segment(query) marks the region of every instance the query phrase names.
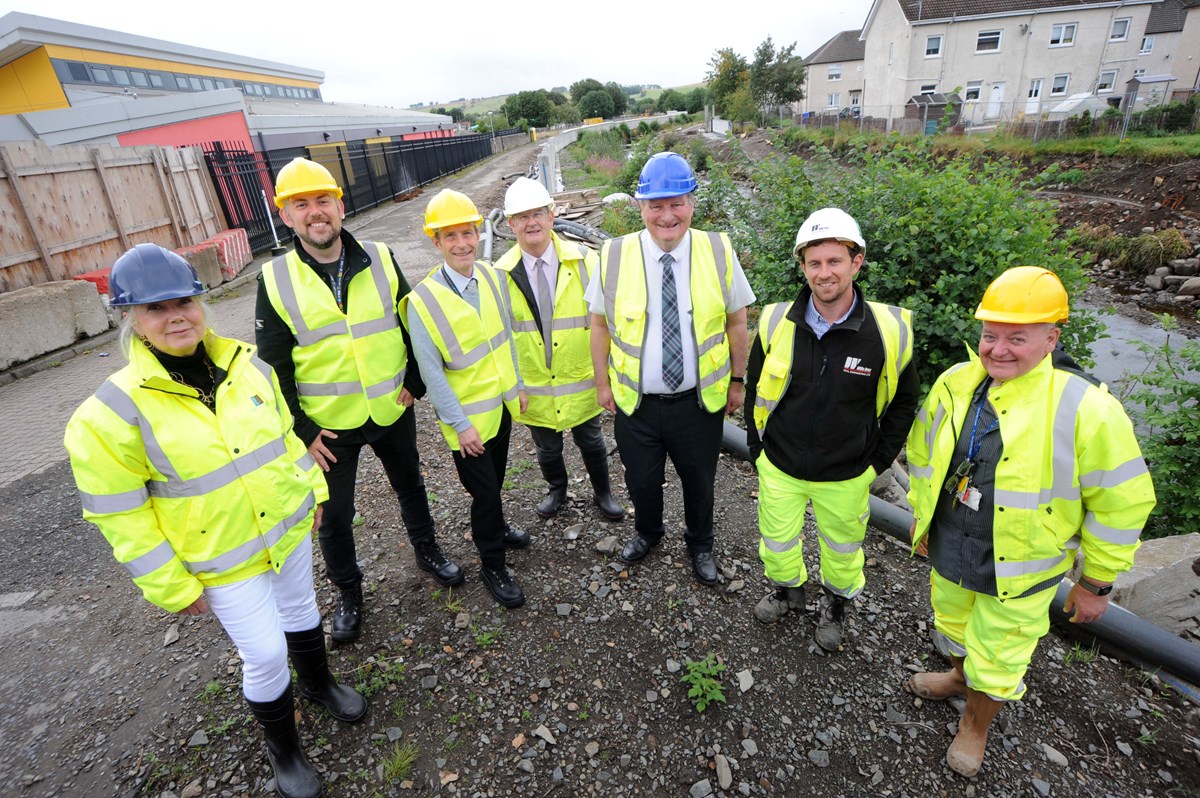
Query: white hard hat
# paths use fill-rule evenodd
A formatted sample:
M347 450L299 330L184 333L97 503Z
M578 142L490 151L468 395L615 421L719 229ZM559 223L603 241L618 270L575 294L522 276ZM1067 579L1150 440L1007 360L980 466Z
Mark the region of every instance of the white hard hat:
M507 218L526 211L548 207L553 213L554 203L546 188L541 183L526 177L520 177L506 190L504 212Z
M809 244L818 241L833 239L855 244L860 251L865 251L865 243L858 224L853 217L841 209L829 207L815 211L806 219L798 230L793 254L797 259L801 259L803 251Z

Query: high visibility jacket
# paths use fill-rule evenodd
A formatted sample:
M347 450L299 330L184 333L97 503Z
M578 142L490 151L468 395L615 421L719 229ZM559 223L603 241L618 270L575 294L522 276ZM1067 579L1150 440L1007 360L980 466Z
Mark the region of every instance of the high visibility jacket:
M600 276L603 289L605 312L611 342L608 362L609 379L616 405L628 416L640 405L642 390L642 349L648 323L646 273L639 233L605 241L600 254ZM691 234L690 269L690 291L700 404L709 412L719 412L726 404L731 371L729 342L726 334L727 310L731 300L733 273L733 249L727 234L693 230Z
M401 279L384 243L361 242L372 263L353 277L346 288L348 314L342 312L329 288L309 266L303 263L294 250L263 265L262 279L272 306L297 339L293 354L297 392L301 408L312 421L326 429L355 429L370 419L381 426L388 426L400 418L406 408L397 401L403 385L408 356L394 298Z
M760 317L758 339L763 345L765 356L761 373L757 382L753 422L761 435L765 429L768 419L784 395L791 380L796 324L785 317L793 303L783 302L766 306ZM895 397L899 386L899 376L913 359L913 322L910 310L875 302L866 302L873 315L885 349L884 370L878 377L876 396L876 418L882 418L887 408Z
M593 367L591 362L589 316L584 294L598 261L595 253L587 247L565 243L556 233L551 236L559 261L554 301L551 362L547 367L545 341L538 325L536 305L532 308L513 273L524 268L520 246L514 246L495 263L495 268L505 273L512 302L512 325L520 372L528 399L528 409L517 419L523 423L562 431L576 426L598 415L602 411L597 402Z
M446 378L464 411L484 442L495 436L501 423L503 406L507 406L512 417L519 416L517 381L512 354L512 336L501 309L509 307L506 280L502 279L484 262L476 261L474 265L479 292L480 307L478 311L453 290L434 278L432 273L401 300L401 313L406 316L409 302L416 310L440 353ZM442 432L452 450L459 450L457 431L439 419Z
M993 544L998 598L1018 597L1030 588L1068 571L1078 550L1084 552L1084 574L1099 581L1110 581L1131 566L1143 527L1155 502L1154 488L1130 421L1120 403L1102 386L1096 386L1076 374L1053 367L1050 355L1029 372L988 392L997 416L1005 453L995 472ZM946 476L956 464L951 463L958 435L970 433L966 420L975 391L988 374L973 352L969 362L956 365L940 376L925 401L910 432L907 447L911 481L908 495L917 523L913 547L927 534Z
M192 604L206 586L222 585L281 568L288 555L311 530L314 508L328 497L323 475L292 430L292 418L271 367L254 356L249 344L215 336L210 329L205 338L206 351L216 366L228 373L217 385L215 413L202 404L195 389L174 381L151 352L138 344L131 347L129 364L111 377L77 409L67 426L64 443L68 449L85 519L97 525L114 549L114 555L150 602L174 613Z

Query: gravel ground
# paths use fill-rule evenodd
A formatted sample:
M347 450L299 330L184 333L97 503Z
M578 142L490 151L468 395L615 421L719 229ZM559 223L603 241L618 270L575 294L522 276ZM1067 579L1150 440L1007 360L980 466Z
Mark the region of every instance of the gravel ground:
M360 559L367 574L368 612L363 639L330 655L339 677L371 696L366 721L349 727L302 701L301 733L331 796L936 796L1151 796L1200 794L1200 712L1157 681L1054 632L1043 640L1030 670L1027 699L1001 711L980 777L968 782L949 771L943 760L960 708L948 703L921 703L899 687L909 672L946 667L931 647L927 567L889 537L868 532L867 588L852 611L845 649L829 656L814 646L812 617L789 616L773 628L756 623L751 608L766 591L756 550L756 479L749 465L723 454L717 477L716 553L723 580L713 589L695 583L680 534L673 534L638 567L621 565L615 556L634 524L606 524L595 508L578 452L567 444L573 501L558 520L540 521L532 510L544 491L527 431L515 428L505 498L509 520L533 532L534 546L508 558L529 599L514 612L496 606L477 577L478 561L469 538L468 503L427 402L416 408L426 477L443 547L463 564L469 579L459 590L439 590L415 566L382 470L370 454L364 455L358 489ZM240 664L212 616L182 619L147 605L116 565L99 533L83 522L66 463L0 490L0 530L11 552L0 560L3 647L0 651L0 784L13 796L138 795L160 798L262 795L274 787L260 736L240 698ZM726 669L716 675L726 699L698 712L680 676L711 653ZM668 468L668 523L678 532L683 518L677 479ZM318 597L326 614L335 602L318 557ZM619 457L610 458L618 499L627 499Z

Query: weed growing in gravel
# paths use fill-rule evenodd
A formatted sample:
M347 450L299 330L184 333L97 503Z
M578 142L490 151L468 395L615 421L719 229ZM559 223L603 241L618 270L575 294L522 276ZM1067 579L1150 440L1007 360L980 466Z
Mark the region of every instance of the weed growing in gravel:
M410 775L412 767L419 753L415 744L411 739L401 744L396 744L391 754L383 760L384 776L390 781L398 781L406 779Z
M1147 731L1136 739L1137 742L1144 747L1152 747L1156 745L1158 740L1159 730L1156 729L1151 731Z
M237 720L233 717L228 717L221 720L216 721L205 728L205 732L210 736L224 736L235 724Z
M487 629L480 629L477 623L473 623L471 629L476 645L482 648L486 648L498 642L503 636L503 630L499 628L495 627Z
M1064 663L1070 665L1074 663L1089 664L1095 660L1097 654L1097 650L1094 646L1090 648L1084 648L1077 641L1071 649L1067 651L1064 657Z
M445 601L440 606L445 610L450 613L456 614L462 611L463 607L463 602L461 598L454 595L454 590L451 588L447 590Z
M366 663L358 669L367 677L357 685L357 689L365 698L369 698L390 686L399 683L405 672L405 665L397 660L382 660Z
M688 696L693 702L697 711L701 713L713 702L725 703L726 699L718 676L727 669L724 664L718 662L715 654L711 652L701 661L685 660L686 672L680 677L683 682L689 685Z
M204 703L209 704L213 703L221 694L223 690L222 685L216 681L210 681L205 686L202 691L200 698Z
M406 715L406 712L403 699L398 697L391 703L391 711L393 718L398 721L403 719Z

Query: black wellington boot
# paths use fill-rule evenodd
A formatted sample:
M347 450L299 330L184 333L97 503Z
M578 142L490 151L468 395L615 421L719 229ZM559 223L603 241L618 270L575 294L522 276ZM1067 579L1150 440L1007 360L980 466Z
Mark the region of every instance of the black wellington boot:
M625 516L625 510L612 496L607 459L607 455L602 451L596 454L584 453L583 458L585 467L588 472L594 492L594 502L606 519L610 521L622 521Z
M285 633L289 654L298 676L298 689L301 696L324 706L335 719L351 723L359 721L367 714L367 703L365 698L352 688L338 683L330 672L322 627L318 625L311 630Z
M253 715L263 728L269 761L275 774L277 794L285 798L316 798L322 795L323 789L319 778L304 754L295 720L295 706L291 685L277 699L267 702L246 701Z
M567 496L567 489L568 477L562 457L553 462L540 464L542 473L548 485L548 493L536 507L535 511L539 517L546 519L557 515Z

